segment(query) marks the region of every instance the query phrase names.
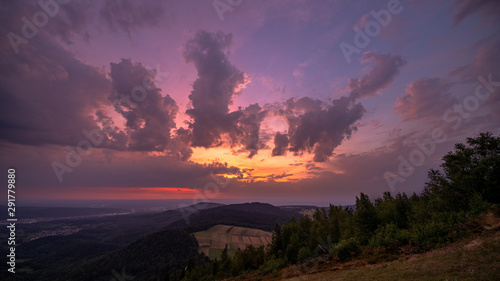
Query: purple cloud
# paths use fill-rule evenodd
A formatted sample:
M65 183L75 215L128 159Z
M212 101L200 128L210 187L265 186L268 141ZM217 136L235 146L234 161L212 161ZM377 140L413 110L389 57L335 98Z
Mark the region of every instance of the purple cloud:
M500 14L500 2L493 0L456 0L453 4L454 13L453 18L453 22L455 26L461 22L467 17L477 12L481 13L483 15L489 16L493 16L497 21Z
M373 68L370 69L368 73L364 74L361 78L353 78L349 79L349 84L350 96L354 99L369 97L376 95L378 91L387 89L399 74L400 72L400 68L407 63L399 56L394 56L390 54L380 54L373 52L366 52L361 59L361 63L371 63L375 64Z
M300 154L304 152L310 152L314 153L314 162L324 162L333 154L333 150L342 143L344 139L349 138L356 129L354 123L362 117L365 111L363 106L359 103L355 103L350 97L343 97L328 103L323 102L307 97L298 100L292 99L286 101L284 109L279 110L277 114L285 117L288 123L289 127L288 133L289 145L288 149L296 154ZM273 153L275 156L284 154L286 141L284 137L280 134L275 136L275 149Z
M164 151L171 139L170 132L176 126L174 120L178 111L178 107L175 101L168 95L162 98L161 90L147 83L144 88L144 80L150 80L150 75L147 69L143 67L140 63L134 63L130 60L122 59L121 63L111 63L111 75L114 92L109 98L114 102L116 110L126 119L126 131L129 138L128 149L142 151Z
M450 94L449 90L453 84L445 81L439 78L422 78L411 83L406 90L406 95L397 99L396 102L395 112L401 116L404 121L418 120L423 119L430 119L438 117L442 117L444 112L451 107L457 100Z

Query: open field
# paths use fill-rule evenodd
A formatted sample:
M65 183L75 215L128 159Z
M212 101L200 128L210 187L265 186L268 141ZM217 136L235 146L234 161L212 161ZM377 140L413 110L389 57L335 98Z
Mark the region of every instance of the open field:
M264 245L270 244L271 240L271 233L262 230L256 229L223 225L216 225L205 231L193 233L195 236L199 244L199 252L203 252L212 259L219 258L226 244L228 245L228 253L231 258L237 249L245 249L248 244L257 247Z

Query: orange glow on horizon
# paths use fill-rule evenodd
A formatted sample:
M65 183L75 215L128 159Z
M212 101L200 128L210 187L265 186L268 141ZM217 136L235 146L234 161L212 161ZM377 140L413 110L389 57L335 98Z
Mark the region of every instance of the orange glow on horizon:
M228 167L234 166L242 169L249 169L240 180L249 182L254 181L294 182L313 177L306 168L306 164L312 160L313 154L305 154L302 156L295 156L290 152L285 156L272 157L271 153L271 149L261 149L252 159L248 158L248 153L235 153L233 149L222 147L209 148L211 149L199 148L193 148L193 155L191 161L201 164L210 163L214 161L223 163L227 163ZM315 163L316 166L321 166L324 164L319 163ZM231 175L224 175L227 177L234 177Z
M118 187L89 187L87 188L69 188L64 191L66 192L58 192L58 197L51 196L51 194L46 192L36 195L36 199L53 199L57 200L66 199L72 200L77 199L86 200L90 199L117 200L122 200L135 199L139 200L150 199L192 199L201 194L205 194L203 190L177 187L130 187L126 188ZM207 194L203 197L209 198L213 197L219 199L226 199L230 198L227 194L220 191L217 195Z

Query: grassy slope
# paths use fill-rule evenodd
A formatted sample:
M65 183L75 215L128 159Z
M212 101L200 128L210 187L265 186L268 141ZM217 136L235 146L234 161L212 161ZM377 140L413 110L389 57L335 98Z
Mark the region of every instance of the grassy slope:
M469 238L440 249L433 250L426 253L404 256L397 260L370 265L365 260L355 260L350 262L326 264L319 267L303 265L289 267L281 270L277 276L261 276L254 274L236 280L282 280L297 281L308 280L321 281L374 280L382 280L386 281L399 280L499 280L500 272L500 230L484 233L473 238Z
M291 280L405 280L498 280L500 273L500 232L495 233L497 234L487 237L477 238L469 243L461 242L452 245L445 248L388 263L384 263L372 266L363 266L356 268L334 272L333 271L287 279Z

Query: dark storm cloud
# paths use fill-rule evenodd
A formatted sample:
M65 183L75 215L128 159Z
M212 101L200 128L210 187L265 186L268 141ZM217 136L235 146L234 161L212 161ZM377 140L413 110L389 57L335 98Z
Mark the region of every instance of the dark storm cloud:
M240 176L242 176L242 171L241 169L234 166L228 166L228 162L223 163L217 162L214 162L210 163L206 163L202 165L204 167L209 169L211 173L216 174L230 174Z
M322 168L318 167L313 163L309 163L305 165L306 169L309 170L323 170Z
M150 72L139 63L134 63L129 59L122 59L121 63L111 63L111 75L114 92L110 99L114 101L115 107L122 115L126 120L127 133L130 137L130 141L128 145L128 150L149 151L164 151L170 141L170 130L176 127L174 120L178 111L178 107L175 101L168 95L162 97L160 89L156 88L151 84L146 84L148 89L143 86L145 81L150 80Z
M0 10L2 17L0 18L2 34L6 36L10 32L27 39L29 43L23 43L19 46L23 48L30 44L36 45L39 37L55 36L61 39L66 43L72 43L71 37L76 35L88 40L88 34L82 31L92 18L92 13L93 5L85 1L78 1L74 0L64 4L59 4L55 1L40 1L20 0L18 1L3 1L0 6ZM24 17L29 23L30 27L25 28L24 33L22 29L26 23ZM38 25L33 24L35 14L40 15L37 17ZM47 15L47 21L43 24L44 21L40 13ZM26 33L31 36L25 36Z
M371 63L375 64L375 66L369 70L369 72L365 74L360 78L353 78L349 79L349 84L350 96L355 99L374 96L378 91L387 89L399 74L400 72L400 68L406 64L405 60L398 56L394 56L390 54L380 54L373 52L366 52L361 59L362 64Z
M467 17L477 12L481 13L482 15L493 16L498 21L500 14L500 2L496 0L456 0L453 4L453 8L455 12L453 16L453 21L455 26L457 25Z
M229 107L232 103L234 96L240 94L240 89L248 82L245 74L230 63L228 58L232 35L220 32L212 33L205 31L198 31L193 39L189 40L184 47L184 56L187 62L193 62L198 72L198 77L193 85L193 90L189 96L191 108L185 112L193 119L189 126L191 130L191 146L196 147L203 147L207 148L222 145L225 133L231 140L231 146L238 144L244 145L246 150L250 152L249 158L254 156L260 147L259 140L260 124L267 113L257 103L230 113Z
M190 131L185 129L181 127L175 131L175 136L171 140L167 147L167 152L168 150L169 155L178 160L185 161L189 159L192 155L193 151L189 145Z
M159 26L161 21L169 18L171 16L165 16L165 7L166 2L161 0L140 1L126 0L105 0L98 17L107 25L109 29L115 31L122 30L130 35L131 31L138 27Z
M286 152L289 144L289 140L287 135L286 134L282 134L279 132L277 132L274 137L274 146L275 146L272 151L272 156L276 156L285 155Z
M84 30L88 23L92 21L94 16L93 13L94 6L89 1L77 1L71 0L68 4L60 5L60 12L55 16L50 19L51 23L47 25L47 30L52 35L60 37L65 43L72 44L73 42L71 38L76 35L81 37L88 42L90 36L88 32Z
M96 121L107 131L94 129L89 132L95 139L99 139L96 133L97 131L101 131L102 141L96 145L101 148L106 148L116 150L127 150L127 146L129 142L129 137L126 132L116 126L116 125L112 118L107 115L107 113L102 110L97 110L95 114L97 118L96 117Z
M112 88L104 73L93 67L83 64L71 54L41 33L29 43L20 47L17 56L13 51L8 40L0 40L0 58L3 62L0 71L0 80L2 100L0 104L0 121L2 128L0 138L10 142L31 145L56 144L63 145L74 145L84 137L80 130L97 127L97 122L90 116L99 108L110 103L106 97Z
M250 152L249 158L251 158L256 154L258 150L262 145L259 141L260 124L266 116L268 112L264 110L257 104L253 104L242 110L243 114L239 120L239 128L242 132L243 136L241 142L245 145L245 149Z
M344 139L348 139L356 129L355 123L362 118L365 110L361 103L356 103L356 99L374 96L377 92L388 88L399 74L401 68L406 62L399 56L394 56L390 54L380 54L372 52L366 52L360 62L375 64L372 68L365 72L361 78L353 78L349 80L349 88L350 92L347 96L334 100L330 103L307 97L299 99L289 99L282 105L282 109L276 109L280 106L274 106L276 112L287 120L289 127L288 136L279 134L275 135L275 147L272 152L273 156L283 155L287 149L297 154L304 152L314 152L314 162L324 162L332 155L335 148L341 144Z
M169 142L171 128L175 127L174 118L178 108L175 102L169 96L161 97L159 89L147 90L143 100L139 102L133 100L130 96L134 87L143 85L144 77L150 77L148 71L139 64L133 64L127 60L112 65L111 72L112 83L106 78L106 74L95 68L82 63L52 41L40 35L36 45L20 49L18 56L9 56L10 69L3 68L0 73L1 88L4 102L0 105L0 117L2 128L0 138L10 142L31 145L53 144L74 146L86 137L81 131L90 131L105 125L113 129L103 135L98 147L122 150L163 151ZM117 128L113 121L101 108L114 104L127 120L125 132ZM189 149L176 145L171 149L181 149L184 160L189 153ZM127 95L131 104L119 97L123 94ZM137 96L142 96L144 92L136 92Z
M285 117L289 126L288 136L290 145L289 150L297 154L304 152L314 152L314 162L322 162L326 161L336 147L341 144L343 140L350 137L352 132L356 130L354 123L362 117L365 111L362 105L353 101L350 97L344 97L334 100L330 103L324 103L308 97L305 97L298 100L292 99L285 102L285 110L281 110L277 113ZM275 144L275 155L281 155L280 153L285 151L285 139L279 139L277 147ZM282 138L281 134L278 138Z
M161 98L158 90L149 91L147 100L137 104L135 108L127 108L122 101L114 106L127 109L127 132L121 131L103 109L111 105L117 98L108 99L113 88L105 73L94 67L84 64L62 46L59 39L66 43L71 43L70 38L76 34L80 34L82 29L92 18L90 6L87 2L76 1L47 8L31 1L13 1L2 4L1 32L22 41L7 38L0 41L0 59L2 63L0 70L0 85L3 101L0 105L0 123L2 127L0 139L15 143L30 145L41 145L50 144L74 146L87 137L81 132L94 130L107 124L110 129L109 133L103 135L98 147L122 150L163 150L169 139L169 133L177 107L170 97ZM130 95L131 86L143 85L143 80L147 72L141 67L133 68L134 74L119 73L120 68L127 68L126 62L113 66L113 87ZM46 24L37 28L25 22L24 18L33 21L32 15L41 11L47 11L51 13ZM132 71L133 66L129 62L128 70ZM184 149L184 156L189 152ZM31 36L26 37L29 32Z
M453 106L457 101L451 94L449 91L453 84L445 81L439 78L422 78L411 83L406 90L406 95L397 99L396 102L395 112L401 116L404 121L425 119L442 118L444 112Z
M289 99L285 101L284 106L287 111L294 111L301 112L316 111L321 110L323 103L321 100L319 100L307 97L302 98L297 100L293 99Z
M236 123L243 113L240 111L229 113L229 105L231 105L233 96L238 94L237 88L245 82L244 73L236 68L229 62L228 57L229 48L232 40L232 35L219 32L214 34L204 31L199 31L194 38L188 41L185 45L184 56L187 62L193 62L198 72L198 78L193 85L193 90L189 96L192 108L185 111L194 121L189 125L192 130L192 145L196 147L201 146L207 148L213 146L217 146L221 144L221 135L226 132L235 140L237 132Z

